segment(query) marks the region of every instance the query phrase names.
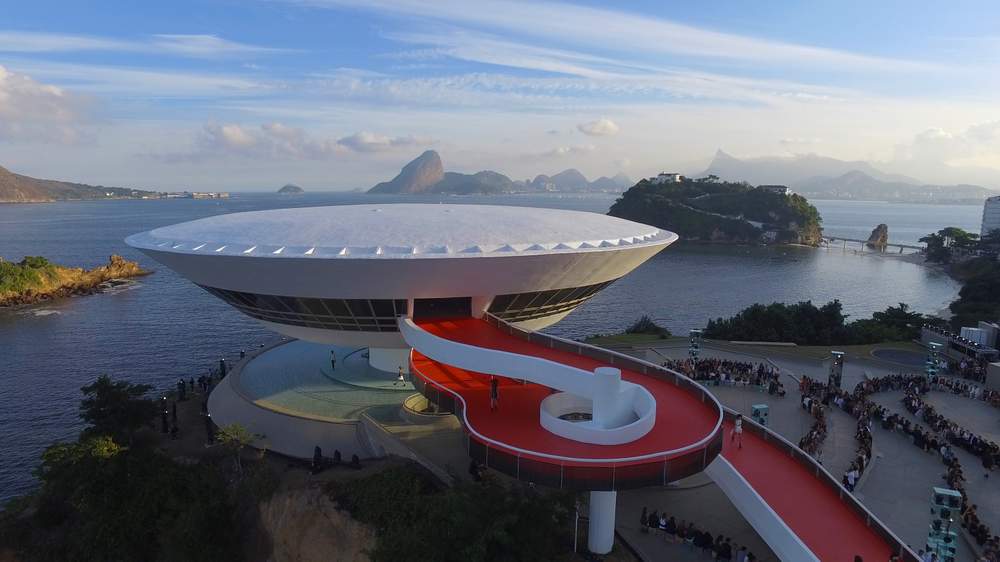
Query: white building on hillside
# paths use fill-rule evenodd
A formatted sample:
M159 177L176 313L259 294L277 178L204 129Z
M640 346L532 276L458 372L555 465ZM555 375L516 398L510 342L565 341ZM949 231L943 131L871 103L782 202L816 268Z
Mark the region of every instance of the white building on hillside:
M1000 196L994 196L985 200L980 235L985 237L991 230L1000 229Z
M664 172L655 177L650 180L653 184L675 183L679 183L684 180L684 176L678 173L666 173Z
M789 187L782 185L761 185L757 187L762 190L767 192L786 196L791 195L792 191Z

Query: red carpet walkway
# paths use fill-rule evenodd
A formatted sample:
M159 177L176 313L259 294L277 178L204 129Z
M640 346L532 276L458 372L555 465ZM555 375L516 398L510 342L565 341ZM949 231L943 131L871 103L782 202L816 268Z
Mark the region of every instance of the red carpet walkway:
M682 447L706 437L714 428L718 415L714 405L703 403L674 385L631 371L622 371L623 379L645 386L657 399L657 419L653 430L641 439L624 445L604 446L581 443L553 435L539 425L539 403L550 391L538 385L503 378L500 388L500 406L496 412L490 412L488 395L489 377L439 363L414 352L413 364L417 371L430 382L460 394L466 402L468 423L484 436L515 447L564 456L590 459L619 458ZM731 424L727 421L723 456L820 560L852 562L855 555L862 555L865 562L886 562L894 550L836 491L816 478L811 470L788 455L784 450L749 431L744 433L743 449L738 449L729 442ZM509 335L478 319L419 321L420 328L442 338L474 346L544 358L588 370L605 365L599 361L564 351L550 349Z

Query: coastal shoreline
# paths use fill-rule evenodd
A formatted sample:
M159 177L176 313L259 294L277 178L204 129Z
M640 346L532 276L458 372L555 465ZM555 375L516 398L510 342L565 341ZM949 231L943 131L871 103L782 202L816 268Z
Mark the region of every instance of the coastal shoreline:
M45 303L67 297L100 293L125 284L131 279L148 275L153 272L141 268L137 262L127 260L117 255L112 255L106 265L87 270L60 266L53 266L58 277L58 284L48 286L30 287L21 291L7 294L0 294L0 311L17 309L41 303Z

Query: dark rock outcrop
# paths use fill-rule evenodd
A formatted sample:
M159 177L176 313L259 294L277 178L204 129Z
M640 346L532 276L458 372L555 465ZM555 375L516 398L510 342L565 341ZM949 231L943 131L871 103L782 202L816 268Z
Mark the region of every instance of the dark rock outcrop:
M436 151L428 150L406 165L396 177L389 181L380 183L370 189L368 193L421 193L431 191L431 188L443 180L445 176L443 165L440 157Z
M873 249L884 251L888 243L888 226L884 223L878 225L874 228L865 245Z
M304 193L304 189L299 186L292 184L287 184L277 191L280 194L299 194Z

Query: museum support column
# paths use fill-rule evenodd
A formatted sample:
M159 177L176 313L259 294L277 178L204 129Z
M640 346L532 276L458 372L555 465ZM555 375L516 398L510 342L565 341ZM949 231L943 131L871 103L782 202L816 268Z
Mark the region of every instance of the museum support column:
M611 551L614 543L617 491L590 491L588 549L595 554L606 554Z

